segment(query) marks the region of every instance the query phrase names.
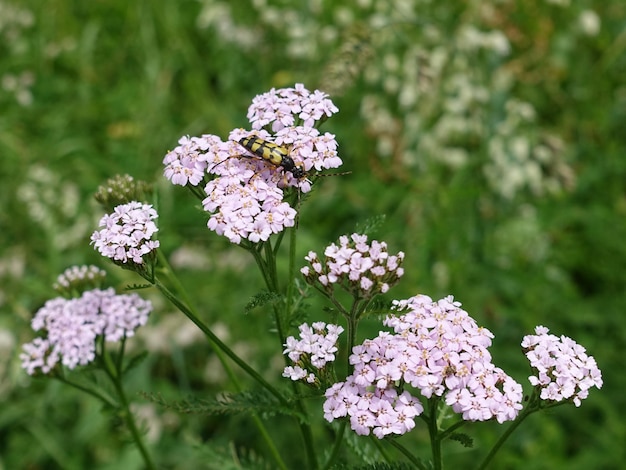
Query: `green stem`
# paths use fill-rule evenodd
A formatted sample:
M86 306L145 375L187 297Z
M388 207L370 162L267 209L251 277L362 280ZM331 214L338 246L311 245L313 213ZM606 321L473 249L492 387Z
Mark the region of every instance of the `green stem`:
M158 263L161 267L161 271L163 272L167 279L172 285L175 292L182 298L183 302L196 312L196 309L192 308L193 304L186 290L183 285L175 274L175 273L171 266L167 257L163 254L162 250L157 250Z
M256 426L268 446L269 450L277 464L279 468L283 470L287 470L287 467L283 460L281 455L274 443L265 426L256 412L252 416Z
M346 372L348 375L351 373L350 364L350 355L352 354L352 350L356 341L356 335L358 320L353 315L349 315L347 319L347 351L347 357L346 359L347 363L347 367Z
M274 251L270 242L268 240L263 246L265 254L265 260L268 271L270 282L271 290L279 294L280 290L278 279L276 263L276 256Z
M121 380L121 361L114 362L104 348L104 340L101 340L101 352L98 356L102 369L113 383L118 399L118 403L102 394L92 389L69 380L58 374L54 377L66 384L98 399L113 409L121 409L121 414L144 461L147 469L151 470L156 468L148 451L144 444L131 411Z
M85 393L92 396L101 401L107 405L113 408L118 405L116 402L102 394L94 390L69 380L64 377L57 374L54 377L61 382Z
M444 431L439 434L439 438L442 442L451 434L461 427L468 423L468 421L463 420L459 420L454 424Z
M354 300L350 313L348 314L340 303L331 296L327 296L342 313L344 312L347 319L347 350L348 352L346 360L347 362L346 367L347 375L351 373L349 359L351 352L356 340L356 335L358 320L358 300ZM330 467L336 458L343 442L343 437L347 423L344 419L341 424L340 428L335 438L335 440L331 454L324 468L326 469ZM379 446L380 451L384 454L382 446Z
M323 467L324 470L327 470L335 463L343 442L343 437L345 430L347 426L347 420L343 420L340 425L340 427L335 437L335 441L330 455L326 463Z
M369 437L370 442L376 447L378 451L382 456L385 461L390 464L393 462L393 457L387 452L386 448L382 445L382 441L372 434L370 434ZM385 440L395 447L399 448L403 454L407 451L401 446L392 438Z
M120 405L121 414L144 461L145 467L149 470L157 469L144 443L140 432L136 424L134 416L130 409L130 404L127 398L122 382L122 371L116 367L117 361L115 365L107 352L103 350L102 358L104 359L101 363L105 372L112 381L116 391Z
M284 405L289 405L288 401L270 384L257 372L238 356L211 331L186 305L179 301L177 297L172 294L158 279L155 279L155 287L160 290L162 294L184 314L205 334L212 344L218 348L232 360L249 375L279 400Z
M252 418L256 426L267 445L270 452L280 469L288 470L274 442L257 413L253 413ZM226 360L225 353L219 346L219 344L215 343L210 335L192 319L197 326L207 335L210 345L220 361L236 391L240 392L242 388L237 378L232 369ZM160 264L165 267L168 279L173 284L177 291L183 298L188 306L188 312L194 316L199 321L196 312L193 308L185 289L173 272L165 256L160 255L159 260ZM184 310L180 310L191 319ZM204 327L209 331L208 327Z
M293 294L295 275L295 258L296 254L297 230L290 230L289 255L288 279L286 295L285 310L288 315L291 311L293 299Z
M115 380L114 382L120 401L122 409L122 414L124 419L142 456L147 469L156 469L151 457L146 448L130 408L129 403L120 380Z
M120 343L117 358L116 357L115 369L121 371L123 370L123 359L125 350L126 340L126 335L124 335ZM103 348L106 343L107 342L103 341Z
M282 231L278 233L276 237L276 240L273 247L273 253L275 257L277 253L284 237L285 231Z
M530 413L526 413L522 412L518 417L501 436L484 459L482 463L477 467L477 470L485 469L497 453L507 439L511 435Z
M266 258L263 257L260 251L254 248L247 249L253 256L257 265L261 271L267 290L271 293L280 295L280 291L277 278L276 259L275 253L268 241L263 244L264 252ZM274 303L273 307L274 319L280 343L281 350L286 341L286 337L283 324L281 312ZM289 303L285 301L285 306Z
M407 449L403 446L395 439L389 439L386 441L397 449L417 468L421 470L428 470L429 467L422 462L421 460L416 457Z
M357 321L356 316L354 312L356 301L353 303L352 314L348 314L343 307L333 296L327 296L331 301L344 315L347 319L347 327L348 331L347 336L347 353L346 375L350 374L350 368L349 357L355 342ZM323 468L328 469L334 462L342 446L344 433L347 425L347 421L343 420L336 435L332 450L327 462ZM382 446L378 448L382 451Z
M442 468L441 441L438 432L438 422L437 410L439 402L439 397L433 396L428 400L429 406L429 412L428 427L430 440L433 465L433 470L441 470Z
M249 250L253 255L257 264L262 272L268 291L276 294L280 294L280 289L278 284L276 262L276 251L272 249L270 243L266 241L264 250L265 258L262 257L260 252L253 249ZM287 297L286 301L282 304L284 309L282 313L274 304L274 315L281 351L286 341L285 327L283 324L283 318L288 318L290 311L292 300L293 290L290 288L294 281L291 276L288 281ZM314 469L318 468L317 454L313 445L313 435L310 426L301 420L298 423L310 468ZM292 276L292 268L295 264L295 229L292 229L290 241L290 250L289 254L290 274ZM295 404L299 411L304 417L308 414L305 406L302 400L298 399ZM291 381L291 387L294 395L298 396L298 384ZM284 358L287 364L287 357Z
M534 389L532 395L529 400L528 405L525 409L524 408L508 428L501 436L481 463L477 468L477 470L482 470L486 468L508 438L528 416L542 408L542 401L540 400L538 391Z
M162 251L158 250L159 265L163 266L163 271L169 282L173 285L177 295L182 297L184 304L195 317L198 317L197 311L194 307L186 290L172 269L166 257L162 255ZM208 337L210 345L218 358L230 380L240 392L240 388L238 380L232 369L227 361L225 356L221 349L219 348Z
M261 242L262 243L257 246L243 247L251 253L256 263L260 270L265 284L268 291L273 292L272 288L273 284L271 279L271 275L267 266L267 264L260 251L264 245L269 242Z
M317 460L317 454L313 445L313 436L311 428L309 425L301 422L299 422L299 426L301 433L306 452L307 457L309 464L309 468L314 469L319 469L319 464ZM306 416L307 412L305 406L299 398L296 402L299 412ZM298 385L294 383L293 385Z
M285 313L287 318L291 318L291 310L293 302L295 275L295 262L297 239L297 232L299 213L296 217L295 227L290 230L289 251L288 277L285 307ZM304 442L310 467L315 469L320 467L317 459L317 454L313 445L313 436L311 428L308 424L300 422L299 425ZM297 404L299 411L305 416L308 414L305 406L301 399L297 399ZM286 336L279 331L279 335L281 340L281 347L286 341ZM297 389L297 384L292 381L292 388L296 393Z

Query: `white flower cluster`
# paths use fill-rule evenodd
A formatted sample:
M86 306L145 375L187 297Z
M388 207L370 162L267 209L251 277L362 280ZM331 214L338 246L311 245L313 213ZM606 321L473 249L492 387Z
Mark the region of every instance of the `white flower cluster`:
M549 333L549 329L539 325L535 329L536 335L526 335L521 344L531 365L536 370L536 375L528 377L531 384L541 389L540 399L558 402L565 400L571 400L577 407L581 405L581 400L587 398L590 387L601 388L603 383L601 373L594 358L586 354L586 350L571 339L565 336L558 337Z
M305 259L309 262L309 266L302 267L301 272L308 283L317 287L328 294L332 294L335 286L340 286L358 298L370 298L380 293L385 293L398 282L404 271L401 265L404 258L404 253L400 252L395 255L389 255L386 243L374 240L369 243L367 235L354 234L340 237L338 246L333 243L324 250L325 259L321 261L315 252L309 252Z
M66 269L63 273L59 275L56 282L53 286L54 289L59 292L70 292L72 288L87 285L92 285L92 287L97 287L106 278L106 272L94 265L84 265L80 266L72 266Z
M340 334L344 331L343 327L332 324L327 325L323 322L315 322L310 326L305 323L300 326L300 341L292 336L287 338L283 354L287 354L291 361L295 363L295 366L288 366L284 369L283 376L289 378L294 381L303 380L310 384L316 383L319 378L316 374L330 362L334 362L337 349L336 344Z

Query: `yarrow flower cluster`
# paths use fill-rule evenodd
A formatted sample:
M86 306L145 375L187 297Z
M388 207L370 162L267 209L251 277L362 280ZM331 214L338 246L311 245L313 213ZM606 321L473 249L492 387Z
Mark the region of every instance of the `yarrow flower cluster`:
M48 301L36 314L31 324L34 331L45 331L46 336L35 339L31 342L23 345L23 352L20 356L23 368L31 375L38 371L47 375L59 362L70 369L92 362L96 356L96 338L103 335L105 341L116 342L126 337L132 337L136 328L145 324L152 309L152 304L135 294L117 295L113 288L105 290L96 289L84 292L81 297L72 299L56 298Z
M325 94L318 92L310 93L300 84L294 89L273 90L269 93L256 97L248 113L254 130L234 129L225 143L216 135L204 135L200 137L182 137L177 147L166 155L163 161L165 177L174 184L195 186L204 185L203 209L212 214L207 227L237 244L246 239L254 243L267 240L271 235L295 224L296 211L283 201L285 187L297 187L299 191L306 193L311 190L311 181L307 178L295 178L291 172L252 154L239 143L241 139L254 135L265 141L276 144L286 150L296 166L302 168L306 173L339 167L343 163L337 154L337 143L333 134L321 134L314 126L320 118L329 116L337 110ZM282 122L280 126L272 126L275 136L261 128L271 122ZM289 120L283 115L291 112Z
M138 264L143 263L143 257L160 246L159 241L150 239L159 230L154 222L158 215L152 205L134 201L127 204L116 206L113 213L103 216L98 224L104 229L92 233L91 242L98 251L104 256L123 263L132 262Z
M548 328L538 325L535 329L536 335L526 335L521 344L532 367L536 370L536 375L528 377L531 384L541 389L540 399L558 402L570 399L577 407L581 405L581 400L587 398L589 389L594 386L600 389L603 384L601 372L592 356L587 356L585 348L566 336L558 337L549 333Z
M172 184L184 186L188 185L196 186L202 182L207 171L209 158L205 157L207 153L215 156L220 155L222 160L229 157L229 146L218 137L213 135L203 135L199 137L182 136L178 141L179 145L167 153L162 163L165 164L164 175Z
M277 132L287 127L297 126L301 122L304 127L312 127L321 120L329 117L336 113L338 109L329 98L327 94L319 90L311 92L305 88L303 84L296 84L294 88L272 89L266 93L256 96L248 110L247 117L252 124L252 128L258 130L270 124L272 132Z
M292 336L287 338L283 354L286 354L296 366L286 366L282 375L294 381L303 380L310 384L319 384L319 373L323 371L327 363L335 361L335 354L338 350L336 345L340 334L344 331L342 326L331 324L327 325L323 322L315 322L310 326L306 323L299 326L300 340Z
M486 329L479 327L451 296L435 302L429 296L419 295L406 300L394 302L395 309L407 313L387 317L383 323L396 333L381 332L376 338L364 341L362 345L355 346L349 359L355 370L344 382L336 384L325 392L324 417L329 421L349 415L351 428L358 434L367 435L371 430L379 439L389 434L402 434L414 428L414 417L422 413L423 407L417 398L406 389L407 384L418 390L423 397L444 396L446 404L468 421L483 421L495 418L499 423L514 419L522 407L522 387L500 369L494 366L488 351L493 335Z
M106 276L106 272L94 265L84 265L80 266L72 266L59 275L55 284L53 284L53 288L58 292L63 293L70 293L74 290L80 291L85 290L86 287L94 288L100 286Z
M358 298L370 298L380 293L385 293L398 282L404 271L401 265L404 258L404 252L399 252L395 255L389 255L386 243L373 240L370 244L366 235L354 234L340 237L338 246L333 243L324 250L325 259L321 261L315 252L309 252L305 259L309 262L309 266L302 267L301 271L307 282L328 294L332 294L335 286L340 286Z

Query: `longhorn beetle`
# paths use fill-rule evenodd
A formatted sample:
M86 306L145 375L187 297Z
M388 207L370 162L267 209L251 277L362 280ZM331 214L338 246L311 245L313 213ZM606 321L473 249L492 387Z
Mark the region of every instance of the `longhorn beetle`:
M289 172L298 180L304 180L308 181L306 172L303 166L297 165L290 156L287 149L277 144L263 139L254 135L240 139L238 143L252 154L265 160L276 167L281 167L285 172ZM318 176L328 176L348 174L349 172L342 173L322 175ZM298 187L298 207L300 203L300 190Z
M282 167L284 171L290 172L294 178L299 179L305 178L307 175L303 167L296 165L294 161L288 154L288 150L272 142L266 141L254 135L239 140L238 143L253 154L267 161L277 167Z
M255 135L251 135L240 139L237 143L254 155L268 162L275 167L280 167L286 172L290 172L296 179L300 181L304 180L310 182L308 179L308 174L301 164L296 164L293 159L289 156L289 151L285 148L273 142L267 141ZM336 176L349 174L352 172L340 172L342 173L323 174L319 174L315 176ZM253 158L247 155L241 155L241 157L248 158ZM213 166L214 167L225 161L225 160Z

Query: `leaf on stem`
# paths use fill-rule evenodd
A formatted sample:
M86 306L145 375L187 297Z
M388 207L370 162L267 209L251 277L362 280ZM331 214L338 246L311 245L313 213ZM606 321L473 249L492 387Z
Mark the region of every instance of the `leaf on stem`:
M250 390L237 393L225 393L210 399L201 399L193 397L180 401L168 401L159 394L141 393L145 398L166 408L182 413L190 414L219 415L251 414L257 413L265 418L279 414L294 416L303 421L307 420L295 407L282 405L274 396L263 390Z
M252 310L258 307L277 302L283 297L276 293L270 292L265 290L255 294L245 307L245 313L248 314Z
M448 437L451 441L452 440L459 442L462 445L467 448L473 448L473 439L468 435L464 433L453 433Z

